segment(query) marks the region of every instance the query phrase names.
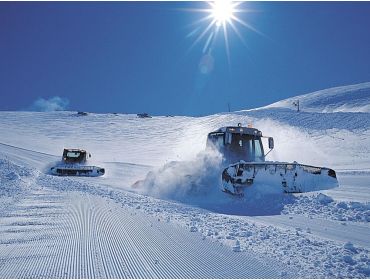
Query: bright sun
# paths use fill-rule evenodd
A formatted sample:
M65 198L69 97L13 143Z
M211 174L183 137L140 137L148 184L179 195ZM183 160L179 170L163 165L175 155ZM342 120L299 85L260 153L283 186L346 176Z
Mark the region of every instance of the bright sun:
M231 28L240 39L245 46L246 43L238 28L238 24L257 33L261 34L260 32L241 18L242 14L245 14L249 12L253 12L253 10L247 9L244 1L240 1L236 2L232 0L216 0L211 2L207 2L207 7L203 8L185 9L186 11L203 13L206 14L195 23L209 22L208 23L203 30L197 28L187 35L189 37L198 34L190 49L204 38L206 38L202 53L211 55L211 53L215 46L215 39L219 33L223 33L228 61L230 62L230 57L228 33Z
M210 4L211 6L211 14L217 26L225 25L227 21L229 24L233 16L235 5L230 0L218 0Z

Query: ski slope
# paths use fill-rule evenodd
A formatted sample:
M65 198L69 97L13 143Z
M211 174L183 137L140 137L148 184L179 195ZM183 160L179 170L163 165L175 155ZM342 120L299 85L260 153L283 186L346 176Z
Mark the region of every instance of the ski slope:
M177 116L140 119L135 115L90 113L84 117L72 112L0 112L0 278L335 278L369 278L370 271L370 113L364 109L370 97L368 83L336 89L330 89L303 96L301 100L323 105L320 110L304 110L298 113L286 103L253 110L219 114L197 118ZM223 126L234 125L239 122L252 125L275 139L275 149L268 155L267 160L291 161L314 165L331 167L336 170L340 187L326 191L258 198L258 193L244 199L234 198L221 193L218 188L219 178L218 157L209 160L203 155L207 133ZM86 149L92 154L91 163L106 168L106 175L98 178L77 178L48 176L48 169L59 160L64 147ZM149 172L165 175L163 180L150 188L138 189L132 188L132 184L146 177ZM190 174L197 179L202 188L195 191L187 182L179 179ZM353 98L345 98L349 93Z
M1 278L160 278L210 278L235 276L239 278L272 277L279 276L277 266L266 266L265 261L259 260L250 253L235 254L226 248L206 240L202 240L201 236L168 224L124 204L112 201L103 196L74 191L62 192L49 187L47 178L39 178L39 182L29 190L27 194L7 209L0 220L2 230L1 253L2 257ZM212 257L212 262L204 261ZM251 269L255 266L259 269Z
M292 108L292 103L298 100L300 101L300 107L305 111L326 113L343 112L370 112L370 82L358 84L338 87L323 90L290 98L272 104L266 107L269 108Z

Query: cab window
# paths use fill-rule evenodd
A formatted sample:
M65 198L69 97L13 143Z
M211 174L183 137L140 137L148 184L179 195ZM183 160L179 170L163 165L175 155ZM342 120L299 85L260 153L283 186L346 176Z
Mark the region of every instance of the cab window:
M261 143L260 139L256 139L254 140L255 152L255 158L257 159L261 158L260 159L263 157L262 146L261 148Z

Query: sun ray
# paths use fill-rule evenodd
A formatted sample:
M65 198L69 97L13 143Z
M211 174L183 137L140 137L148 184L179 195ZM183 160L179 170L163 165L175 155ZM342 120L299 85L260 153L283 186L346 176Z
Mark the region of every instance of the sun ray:
M224 39L226 48L226 52L227 56L228 64L230 67L230 54L229 45L227 33L227 29L225 24L223 25Z
M197 20L191 23L186 25L186 26L190 27L191 26L199 25L199 24L212 19L212 15L208 14L210 15L208 15Z
M236 21L245 27L253 31L262 36L266 37L267 36L249 24L239 18L235 16L232 16L232 19Z
M210 8L178 8L174 10L189 12L193 12L206 13L211 13L212 11L212 9Z
M191 37L198 33L198 32L200 29L200 27L198 27L194 29L187 34L186 37L187 38Z
M215 34L215 31L212 31L209 36L203 49L203 53L206 53L207 52L207 48L208 50L211 43L211 41L212 41Z
M205 38L205 42L202 50L203 54L208 53L210 54L215 45L219 33L222 33L229 67L231 62L230 45L230 29L236 33L237 37L241 40L244 46L247 47L247 42L243 37L238 27L242 27L252 31L264 37L268 37L245 21L241 16L250 12L255 12L257 11L241 5L246 2L240 1L236 2L231 0L216 0L211 2L207 2L208 7L203 8L188 8L183 10L192 12L205 13L206 15L190 25L192 26L209 21L209 23L202 32L197 28L186 37L195 36L201 32L201 33L190 46L189 51L202 40Z
M212 20L210 24L207 27L198 37L193 43L190 47L189 51L205 36L210 29L214 26L215 20Z
M234 21L233 23L231 20L230 25L235 33L236 33L238 37L242 42L245 47L247 47L247 44L245 40L240 33L240 32L236 27L234 23Z

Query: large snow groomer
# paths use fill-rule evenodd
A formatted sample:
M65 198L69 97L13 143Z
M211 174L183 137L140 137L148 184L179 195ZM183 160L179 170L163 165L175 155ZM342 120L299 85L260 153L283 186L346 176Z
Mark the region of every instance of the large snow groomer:
M255 128L249 127L242 127L239 122L238 126L223 127L217 130L208 134L207 143L207 147L216 149L223 155L225 162L230 165L222 171L222 190L227 193L240 196L244 196L244 189L255 184L273 185L280 186L285 193L296 193L330 189L338 186L338 183L335 171L329 168L306 165L295 163L265 161L265 157L274 147L274 141L272 137L264 137L268 139L269 150L265 155L262 139L263 137L262 132Z
M92 156L84 150L80 149L64 149L63 153L62 162L58 165L50 169L51 174L55 175L64 176L88 176L92 177L101 176L105 174L105 169L100 167L86 165L87 159Z

